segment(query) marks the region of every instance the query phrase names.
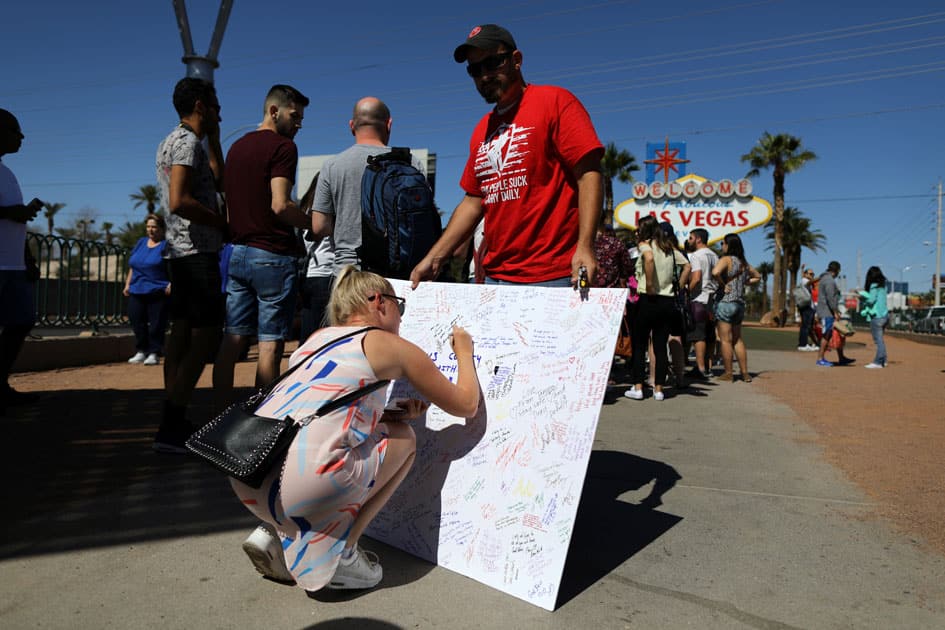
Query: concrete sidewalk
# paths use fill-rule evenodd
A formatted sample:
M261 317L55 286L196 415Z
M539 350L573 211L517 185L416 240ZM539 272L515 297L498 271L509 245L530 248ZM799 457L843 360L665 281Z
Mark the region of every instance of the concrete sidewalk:
M161 398L159 383L148 389L87 390L80 383L99 377L101 367L86 367L63 374L63 390L46 395L39 406L2 420L8 447L3 465L6 514L0 546L0 628L647 628L945 628L945 558L928 552L870 516L871 506L862 493L824 460L814 434L790 409L742 382L699 384L662 402L628 400L614 387L603 408L556 612L551 613L370 540L364 546L379 553L386 574L379 589L342 595L325 592L310 600L302 591L259 579L239 547L254 524L221 477L190 459L154 455L149 449ZM814 369L807 355L786 352L750 351L751 370L762 378L788 378L776 369ZM200 389L196 405L209 405L209 390Z

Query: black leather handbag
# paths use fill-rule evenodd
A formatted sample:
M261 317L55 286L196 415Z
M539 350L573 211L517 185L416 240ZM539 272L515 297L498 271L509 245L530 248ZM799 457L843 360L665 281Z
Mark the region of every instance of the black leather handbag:
M678 271L674 258L673 271L674 277L673 281L674 303L676 311L676 317L677 321L673 323L672 332L675 336L681 336L686 333L691 332L695 329L695 325L691 299L687 288L680 286Z
M282 419L259 416L254 412L276 386L307 361L299 362L268 385L259 389L244 401L235 403L189 437L185 444L187 449L204 461L229 476L255 488L259 488L276 463L281 461L301 426L299 421L288 416ZM388 384L389 380L381 380L367 385L329 402L318 409L312 417L322 416ZM375 328L368 327L343 335L320 347L313 355L341 340Z

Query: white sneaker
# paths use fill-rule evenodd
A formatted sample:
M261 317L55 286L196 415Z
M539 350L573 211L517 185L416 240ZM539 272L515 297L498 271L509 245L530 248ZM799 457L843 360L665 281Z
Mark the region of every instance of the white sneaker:
M653 399L656 401L663 401L665 397L663 392L659 391L655 391L653 394Z
M885 365L874 363L875 362L871 362L867 364L864 367L868 369L883 369Z
M148 356L143 352L138 352L128 360L128 363L136 364L143 363Z
M355 558L346 565L344 560L339 561L336 571L326 588L338 590L374 588L382 579L383 571L376 554L356 547L354 553Z
M257 571L266 578L279 582L290 583L295 583L295 579L287 569L280 539L272 526L267 523L259 525L243 543L242 548L252 562Z
M147 358L143 361L143 365L147 365L150 366L159 364L159 360L156 353L152 353L147 356Z
M645 397L642 389L638 390L634 388L635 389L630 389L625 391L624 396L631 399L637 400L641 400Z

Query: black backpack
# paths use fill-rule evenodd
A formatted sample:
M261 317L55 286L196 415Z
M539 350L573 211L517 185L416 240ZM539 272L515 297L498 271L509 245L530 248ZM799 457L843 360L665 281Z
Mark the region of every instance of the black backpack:
M389 278L408 279L410 273L429 251L442 233L442 224L434 203L432 191L423 174L411 164L411 155L408 148L394 147L387 153L369 156L362 180L361 195L362 243L357 251L362 268Z

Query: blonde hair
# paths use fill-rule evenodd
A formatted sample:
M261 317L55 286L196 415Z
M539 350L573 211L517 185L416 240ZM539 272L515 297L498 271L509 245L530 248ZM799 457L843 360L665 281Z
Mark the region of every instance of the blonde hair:
M342 325L352 316L366 310L369 296L379 293L393 293L393 289L387 280L375 273L357 270L352 264L344 267L334 282L327 310L330 324L335 326Z

